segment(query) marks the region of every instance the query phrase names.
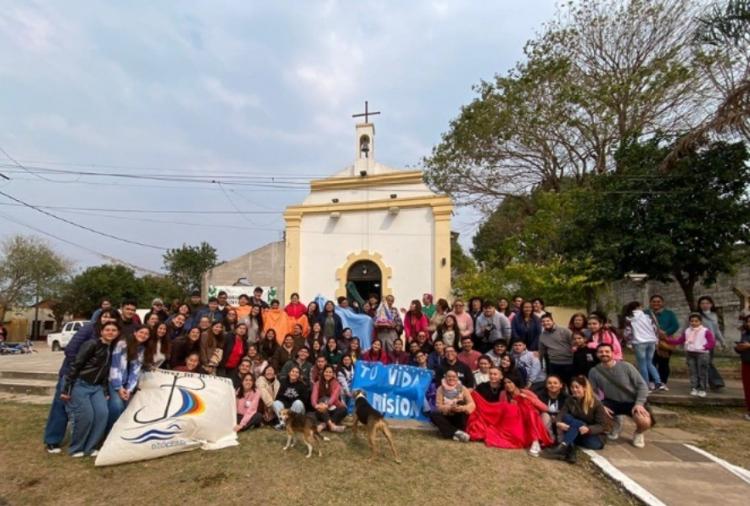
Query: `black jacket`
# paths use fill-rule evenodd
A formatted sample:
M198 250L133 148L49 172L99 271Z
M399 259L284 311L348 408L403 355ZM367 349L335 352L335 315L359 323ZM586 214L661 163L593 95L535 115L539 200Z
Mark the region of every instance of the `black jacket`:
M82 344L65 378L62 393L70 395L76 380L82 380L93 385L101 385L107 393L110 364L111 364L111 344L105 343L99 339L86 341Z
M309 391L307 386L301 379L292 384L287 378L281 384L275 400L281 401L285 408L290 408L295 400L301 400L307 409L309 406Z
M446 360L443 358L440 368L436 370L435 379L435 383L439 386L446 372L452 370L456 372L460 381L464 387L473 389L475 386L475 381L473 373L469 367L459 360L456 360L456 363L452 365L448 364Z

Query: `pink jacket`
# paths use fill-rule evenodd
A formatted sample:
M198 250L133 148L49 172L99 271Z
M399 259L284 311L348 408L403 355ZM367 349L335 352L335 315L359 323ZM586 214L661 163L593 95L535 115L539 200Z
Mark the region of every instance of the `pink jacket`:
M244 428L249 422L253 415L257 412L261 395L260 391L256 387L256 390L252 391L237 399L237 415L243 415L239 425Z
M423 313L420 319L414 319L408 312L403 319L404 331L407 341L408 342L415 338L420 331L428 332L429 328L429 321Z
M448 313L453 316L456 320L457 325L460 331L461 337L472 336L474 332L473 320L471 316L468 312L465 311L459 315L454 312ZM460 338L457 343L460 344Z
M336 379L332 379L330 387L330 395L326 403L330 407L342 407L344 406L340 398L340 385ZM319 403L320 393L320 381L314 382L314 384L311 396L311 403L313 407Z
M694 330L692 327L687 327L679 338L672 339L668 339L668 343L675 345L684 344L684 351L698 353L707 353L715 347L716 339L712 332L707 328L702 325Z

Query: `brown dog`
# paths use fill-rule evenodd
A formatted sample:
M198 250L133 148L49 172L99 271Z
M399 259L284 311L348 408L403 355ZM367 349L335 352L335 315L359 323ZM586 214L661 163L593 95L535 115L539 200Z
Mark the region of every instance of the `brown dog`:
M376 437L378 431L382 432L389 444L396 462L400 464L401 461L396 450L390 430L385 420L383 415L372 407L367 400L365 393L361 390L357 390L353 392L355 400L354 418L352 428L353 436L356 437L359 423L363 424L366 428L368 435L368 442L372 453L372 457L379 455L379 449L376 443Z
M327 439L321 437L317 431L317 427L314 421L309 417L304 414L296 413L288 409L283 409L280 413L280 419L285 425L287 436L287 440L286 444L283 448L283 450L293 447L296 441L296 433L301 433L304 442L308 449L307 458L311 457L314 446L317 445L318 456L322 458L321 444L322 440Z

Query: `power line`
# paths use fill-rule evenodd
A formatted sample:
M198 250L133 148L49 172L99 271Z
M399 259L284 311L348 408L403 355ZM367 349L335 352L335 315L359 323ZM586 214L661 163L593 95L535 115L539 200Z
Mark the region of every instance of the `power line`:
M205 214L209 215L228 214L236 214L238 210L207 210L203 211L199 210L167 210L145 209L122 209L100 208L68 207L70 206L52 206L36 205L34 206L43 209L48 209L66 211L81 211L104 212L153 214L195 214L200 215ZM274 210L267 211L238 211L246 214L255 214L274 215L283 213L283 210L276 211ZM21 204L4 202L0 202L0 206L25 207Z
M139 266L110 255L105 254L63 238L23 222L13 217L0 213L0 217L1 217L14 224L20 225L30 229L36 232L77 248L86 251L113 263L123 265L131 268L136 271L162 276L163 273Z
M35 173L28 169L23 165L16 160L6 151L0 145L0 150L5 156L7 158L16 166L21 168L26 172L33 175L42 180L53 182L53 180L44 177L40 175ZM2 176L8 179L10 179L5 176Z
M0 195L23 205L40 213L62 222L66 223L81 229L106 237L130 244L166 251L168 248L163 247L124 238L105 232L100 231L90 227L82 225L67 219L58 216L26 202L0 190Z

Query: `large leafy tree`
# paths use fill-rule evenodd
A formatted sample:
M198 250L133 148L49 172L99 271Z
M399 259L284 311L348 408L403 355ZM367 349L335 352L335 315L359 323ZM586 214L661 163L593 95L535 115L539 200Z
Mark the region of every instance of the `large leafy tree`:
M667 282L676 281L682 289L689 307L695 308L694 286L699 281L713 283L718 274L731 272L740 259L742 248L750 239L750 200L748 196L748 151L743 143L716 143L706 149L685 154L666 175L658 168L673 147L653 139L644 143L634 142L621 150L618 157L621 168L620 173L597 176L591 180L589 189L576 191L576 216L562 232L566 240L565 249L570 257L592 263L599 276L617 279L630 272L646 273L651 279Z
M0 247L0 322L4 316L6 311L13 306L32 304L37 297L44 298L49 297L70 271L71 265L69 261L53 251L48 244L38 238L16 235L5 240Z
M695 2L691 0L585 0L569 3L538 37L526 44L525 59L510 72L477 86L478 97L462 109L430 156L425 159L427 181L434 187L450 194L459 201L491 211L508 196L525 194L537 186L559 192L566 177L581 183L588 174L617 170L614 154L623 143L634 136L647 136L659 131L678 132L700 121L702 108L694 106L703 98L706 81L694 50Z
M174 249L170 249L163 255L164 267L168 272L169 277L173 279L176 284L186 292L191 290L200 288L203 273L208 270L217 265L217 250L206 242L202 242L197 246L190 246L186 244L179 248Z
M102 298L109 298L115 306L127 299L136 299L137 302L142 303L138 298L142 293L142 284L131 269L120 265L102 265L88 268L72 278L69 284L64 288L62 297L63 301L62 308L76 316L89 316L99 305Z

